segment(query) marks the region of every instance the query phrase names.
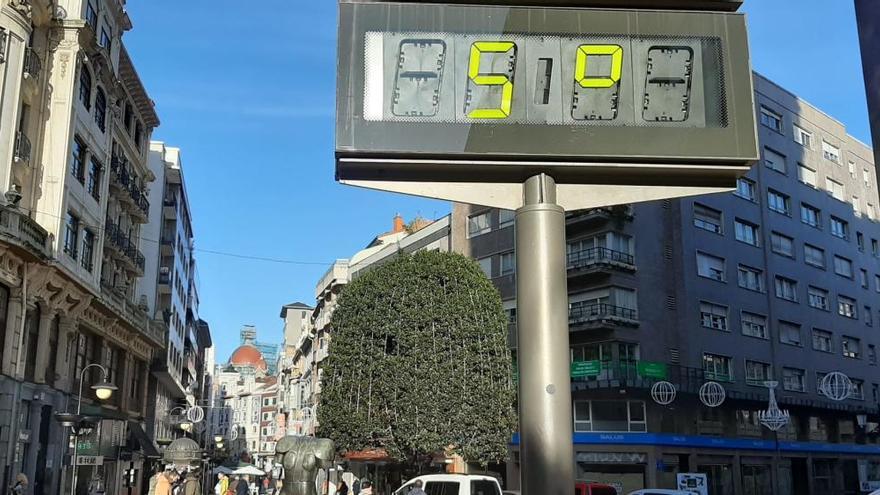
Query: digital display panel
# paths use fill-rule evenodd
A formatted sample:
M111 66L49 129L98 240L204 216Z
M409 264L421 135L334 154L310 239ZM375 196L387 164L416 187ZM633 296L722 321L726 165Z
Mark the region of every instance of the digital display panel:
M732 13L676 11L499 6L353 0L341 0L337 82L337 176L340 180L519 182L537 170L552 173L559 183L696 186L729 186L757 160L758 152L751 70L744 16Z
M720 42L718 37L681 37L677 38L612 36L588 37L534 36L495 36L426 32L372 32L365 33L365 66L366 80L363 115L366 121L575 125L722 127L727 125Z

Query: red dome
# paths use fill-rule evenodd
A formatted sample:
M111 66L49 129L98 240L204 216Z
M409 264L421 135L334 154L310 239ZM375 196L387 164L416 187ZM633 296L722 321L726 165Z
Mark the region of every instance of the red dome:
M231 365L238 366L250 366L258 369L267 370L268 367L260 351L254 345L245 344L235 350L230 357L229 362Z

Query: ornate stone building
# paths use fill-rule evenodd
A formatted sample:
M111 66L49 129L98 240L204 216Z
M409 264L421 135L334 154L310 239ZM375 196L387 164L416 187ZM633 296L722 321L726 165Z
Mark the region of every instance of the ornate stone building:
M163 326L136 296L145 261L139 249L141 226L147 222L150 208L146 193L153 178L146 165L148 141L159 120L120 37L131 25L122 0L1 0L0 5L0 247L0 321L2 356L0 383L0 486L6 486L19 471L28 475L34 495L70 491L68 431L53 419L55 413L77 409L79 381L83 379L82 411L99 419L93 433L97 441L78 453L103 458L101 465L79 467L77 494L102 485L105 493L120 493L123 486L138 492L145 457L156 452L143 433L149 364L154 353L164 345ZM109 400L100 404L90 386L105 378L118 388ZM93 362L106 368L106 377L95 367L82 371Z

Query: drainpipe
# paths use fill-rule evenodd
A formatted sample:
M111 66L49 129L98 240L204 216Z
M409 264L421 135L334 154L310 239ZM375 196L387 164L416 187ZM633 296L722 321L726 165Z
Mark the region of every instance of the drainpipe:
M21 401L22 383L18 376L22 366L21 360L25 334L27 306L27 283L28 269L31 263L24 263L22 269L22 282L21 280L22 300L20 335L18 343L17 358L16 366L14 375L15 385L11 416L10 432L10 436L6 454L7 463L6 466L6 477L5 481L8 486L12 476L14 476L12 470L15 466L14 458L15 446L18 442L20 406Z

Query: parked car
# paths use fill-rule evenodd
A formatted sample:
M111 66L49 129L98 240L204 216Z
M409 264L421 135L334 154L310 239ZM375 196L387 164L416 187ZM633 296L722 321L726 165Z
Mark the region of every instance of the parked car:
M399 489L393 495L406 495L413 488L416 481L420 480L423 484L423 490L429 495L502 495L501 487L497 479L489 476L481 475L446 474L433 474L419 476L408 481Z
M662 489L642 489L630 493L629 495L694 495L695 492L688 491L684 490Z
M576 483L575 488L575 495L617 495L617 491L613 486L602 483L590 482L585 483Z

